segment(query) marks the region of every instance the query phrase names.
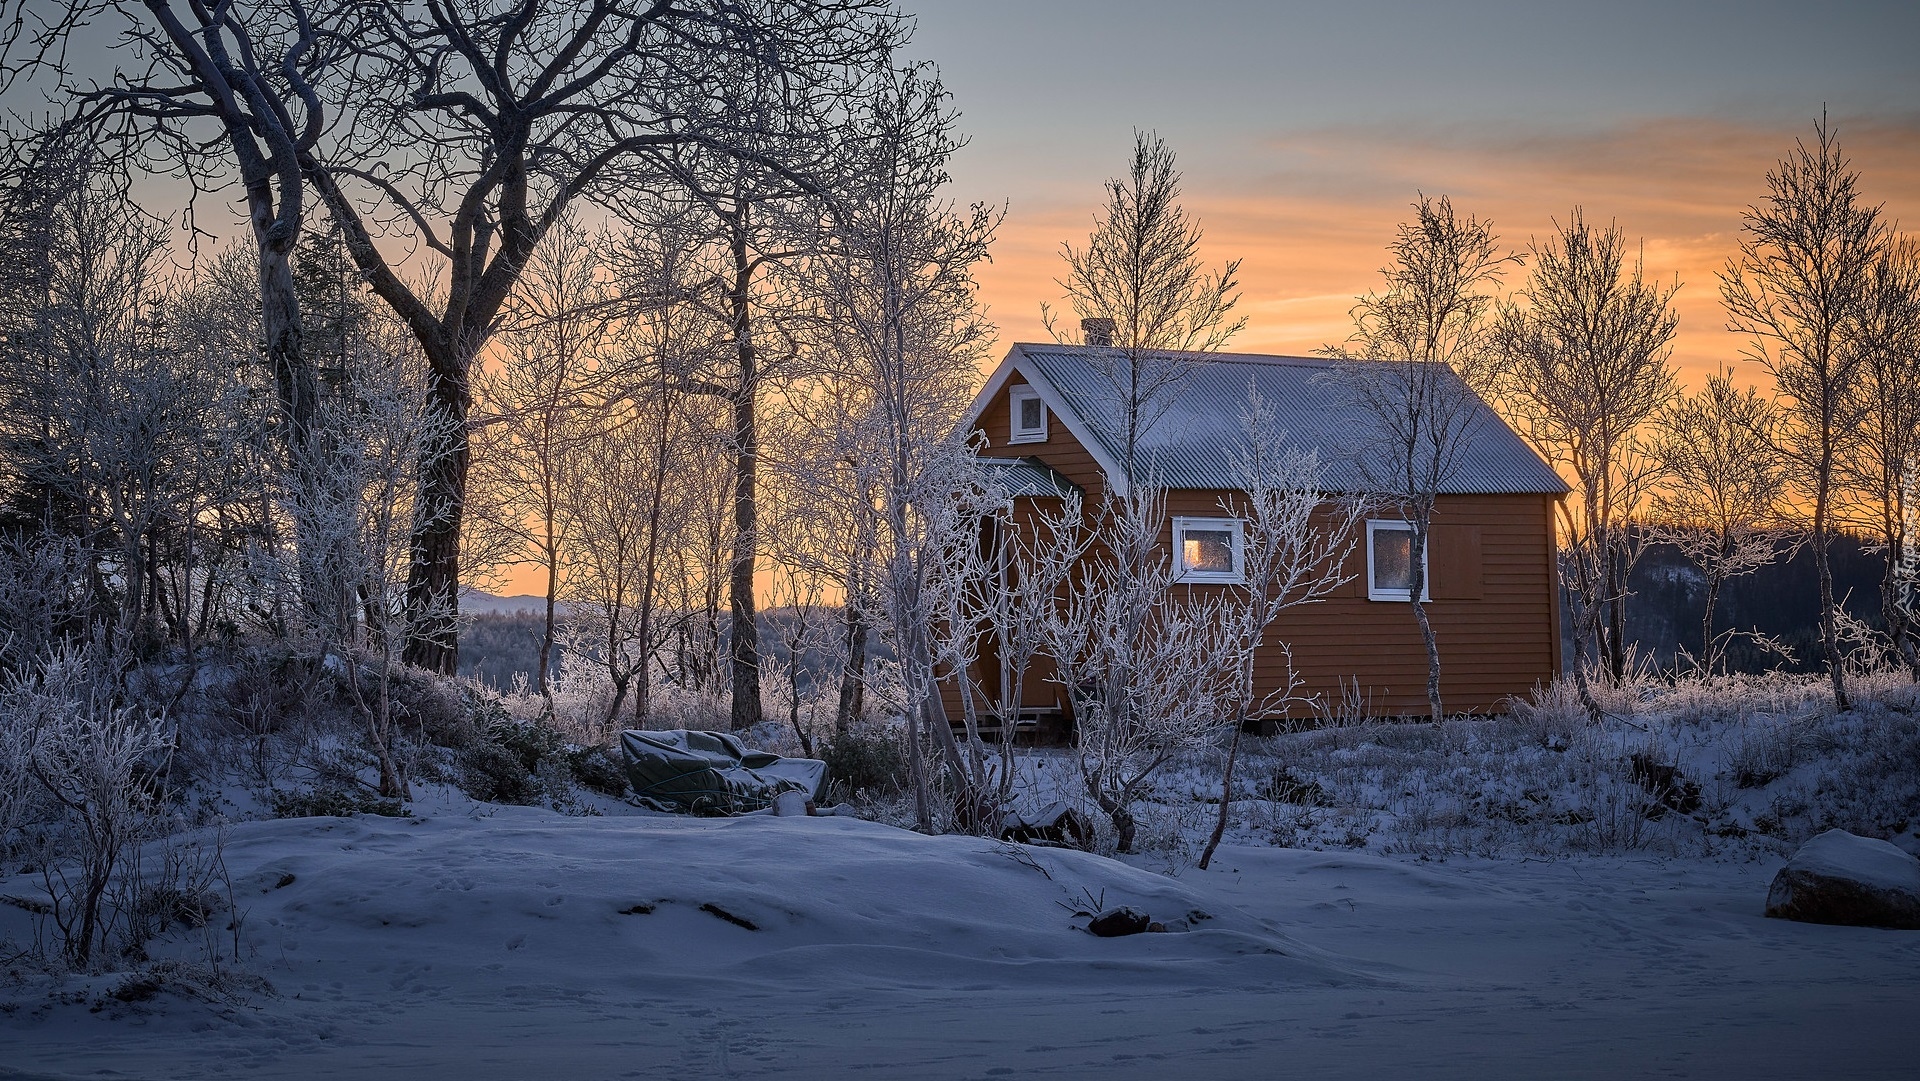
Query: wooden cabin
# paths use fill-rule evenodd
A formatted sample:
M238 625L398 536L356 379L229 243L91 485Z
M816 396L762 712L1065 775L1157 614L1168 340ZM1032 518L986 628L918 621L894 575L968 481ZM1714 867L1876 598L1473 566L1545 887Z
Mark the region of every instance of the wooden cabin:
M1467 449L1437 499L1428 552L1428 610L1442 658L1442 695L1449 712L1496 713L1561 671L1554 512L1568 487L1504 422L1483 405ZM1181 390L1135 445L1167 491L1165 542L1187 582L1233 582L1242 526L1234 516L1233 448L1241 438L1250 393L1257 392L1294 444L1319 451L1328 492L1362 493L1371 421L1334 377L1337 359L1208 353L1182 356ZM1288 715L1308 717L1356 696L1373 716L1424 715L1428 660L1407 596L1408 527L1393 510L1371 511L1345 570L1351 580L1327 600L1290 610L1270 631L1259 678L1274 687L1284 668L1275 643L1286 642L1304 684ZM989 378L966 417L986 458L997 460L1018 521L1022 506L1077 488L1091 509L1109 486L1123 487L1118 397L1101 374L1095 347L1017 343ZM1024 682L1021 726L1070 724L1069 698L1043 660ZM997 670L992 642L982 642L974 686L990 690ZM961 716L957 685L950 678L942 686L948 717Z

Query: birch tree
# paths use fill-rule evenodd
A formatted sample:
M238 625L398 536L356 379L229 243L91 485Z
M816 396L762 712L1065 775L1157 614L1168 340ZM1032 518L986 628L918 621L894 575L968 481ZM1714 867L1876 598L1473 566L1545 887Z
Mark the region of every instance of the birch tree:
M1781 411L1753 388L1734 389L1732 369L1722 369L1699 394L1673 400L1656 416L1654 454L1662 465L1662 479L1652 498L1655 539L1672 544L1703 573L1705 587L1698 664L1703 674L1717 671L1736 628L1717 633L1713 627L1719 593L1728 580L1750 574L1775 561L1785 551L1784 508L1787 480L1784 463L1775 450Z
M1881 585L1881 624L1893 647L1916 679L1920 681L1920 612L1915 609L1913 594L1914 552L1920 541L1913 533L1920 516L1920 392L1920 238L1893 237L1873 265L1849 330L1863 352L1861 394L1864 402L1855 440L1839 465L1839 488L1855 523L1877 539L1886 556Z
M1606 670L1616 682L1625 674L1628 649L1625 630L1627 583L1645 541L1633 524L1658 462L1647 453L1648 423L1675 393L1670 346L1679 321L1670 303L1678 288L1647 282L1640 257L1627 266L1624 234L1616 224L1594 229L1577 206L1555 236L1531 244L1533 267L1519 300L1500 307L1496 337L1502 361L1496 390L1517 430L1548 463L1572 478L1573 498L1560 501L1563 573L1573 612L1576 678L1593 709L1584 685L1587 650L1596 646Z
M1424 642L1429 665L1427 692L1432 720L1443 720L1440 650L1425 607L1426 555L1438 495L1457 477L1464 453L1492 417L1473 388L1490 386L1496 365L1493 291L1513 257L1499 253L1491 224L1472 216L1459 217L1447 196L1435 200L1422 195L1414 205L1416 221L1402 224L1388 249L1393 259L1382 271L1383 289L1363 297L1352 311L1356 331L1344 345L1322 347L1320 353L1346 362L1337 376L1352 401L1370 421L1370 446L1355 448L1354 458L1369 494L1405 515L1411 531L1409 604Z
M1364 529L1364 501L1353 497L1330 499L1323 493L1323 475L1317 451L1291 446L1274 410L1255 393L1250 394L1234 465L1245 498L1223 501L1222 512L1244 515L1243 582L1225 589L1222 665L1225 669L1221 714L1232 731L1222 774L1221 810L1197 865L1205 871L1224 836L1232 807L1234 770L1242 734L1250 722L1287 708L1301 686L1287 641L1269 641L1272 630L1288 610L1324 600L1351 579L1341 571ZM1263 692L1256 679L1262 650L1278 654L1284 676Z
M1062 246L1067 275L1057 283L1065 290L1069 307L1081 321L1078 333L1058 324L1056 315L1043 304L1043 321L1058 340L1085 344L1121 420L1123 488L1135 481L1141 441L1175 401L1192 359L1176 354L1217 352L1245 325L1245 319L1231 317L1237 301L1238 260L1229 261L1217 271L1208 272L1198 256L1203 233L1180 204L1181 180L1173 150L1158 136L1137 131L1128 175L1106 182L1106 203L1085 248Z
M922 829L933 828L930 788L919 749L927 739L938 749L965 808L976 808L981 792L939 704L932 621L940 610L932 579L939 551L969 519L955 499L972 488L971 450L952 433L992 331L977 313L972 268L984 258L1002 214L982 204L962 208L943 199L949 159L960 144L945 90L930 66L891 69L876 79L860 104L847 154L847 175L865 181L833 199L829 208L829 249L815 271L831 339L849 364L849 375L870 393L878 456L873 465L880 568L875 594L900 661L918 820Z
M1829 553L1835 525L1837 468L1851 444L1865 406L1860 390L1868 355L1855 324L1869 290L1873 269L1884 253L1889 233L1877 207L1865 205L1858 190L1859 177L1841 152L1836 133L1823 117L1816 126L1813 146L1801 142L1765 176L1769 194L1744 212L1738 253L1720 275L1729 329L1748 337L1746 355L1771 373L1787 411L1779 442L1791 465L1794 488L1812 502L1811 544L1818 577L1821 637L1837 708L1849 709Z

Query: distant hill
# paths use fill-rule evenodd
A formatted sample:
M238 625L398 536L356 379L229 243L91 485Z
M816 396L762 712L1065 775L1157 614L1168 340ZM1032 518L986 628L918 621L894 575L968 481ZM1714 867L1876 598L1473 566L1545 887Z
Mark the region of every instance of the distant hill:
M460 609L463 614L492 614L541 613L544 609L545 597L534 595L521 595L501 597L477 589L467 588L461 591ZM562 602L557 605L558 612L563 616L568 607Z

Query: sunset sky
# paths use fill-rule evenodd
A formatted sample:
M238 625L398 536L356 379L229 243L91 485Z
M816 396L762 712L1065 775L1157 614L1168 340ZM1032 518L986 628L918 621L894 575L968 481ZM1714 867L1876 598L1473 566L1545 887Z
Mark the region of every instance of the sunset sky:
M1418 191L1451 195L1459 209L1492 219L1504 242L1521 249L1580 204L1591 221L1617 220L1631 241L1644 239L1648 274L1682 281L1677 359L1690 385L1720 363L1737 360L1741 340L1723 329L1716 274L1735 247L1742 208L1764 195L1764 173L1811 128L1825 105L1871 199L1895 219L1920 224L1920 4L1862 3L1259 3L1246 0L913 0L905 5L920 18L913 53L938 62L971 142L955 162L955 197L1007 203L1009 212L981 287L1005 342L1044 339L1038 304L1059 301L1060 243L1085 243L1104 180L1122 170L1135 127L1158 132L1180 155L1188 207L1201 221L1211 262L1240 257L1246 327L1233 349L1298 353L1345 337L1352 298L1373 286L1387 241Z

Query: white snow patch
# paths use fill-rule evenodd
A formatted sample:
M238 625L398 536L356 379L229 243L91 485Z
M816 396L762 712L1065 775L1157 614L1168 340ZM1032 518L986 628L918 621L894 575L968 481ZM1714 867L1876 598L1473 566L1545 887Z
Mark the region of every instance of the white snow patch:
M1920 860L1887 841L1860 837L1840 829L1825 831L1802 846L1789 861L1790 867L1826 877L1853 881L1885 890L1901 891L1920 898Z
M127 1005L107 997L111 977L0 990L0 1078L32 1077L590 1079L630 1076L779 1078L1168 1077L1613 1077L1673 1073L1697 1077L1905 1076L1913 1061L1912 1004L1920 995L1920 938L1763 919L1760 905L1777 864L1624 858L1420 864L1364 853L1223 847L1213 870L1172 879L1086 854L911 833L849 818L580 818L515 807L484 817L297 819L236 825L225 856L235 875L248 970L271 981L278 993L217 1002L167 994ZM1203 910L1189 933L1094 939L1070 909L1130 903L1165 921ZM0 938L22 939L27 913L0 905ZM0 878L0 894L23 894L34 877ZM159 945L190 956L198 932Z

